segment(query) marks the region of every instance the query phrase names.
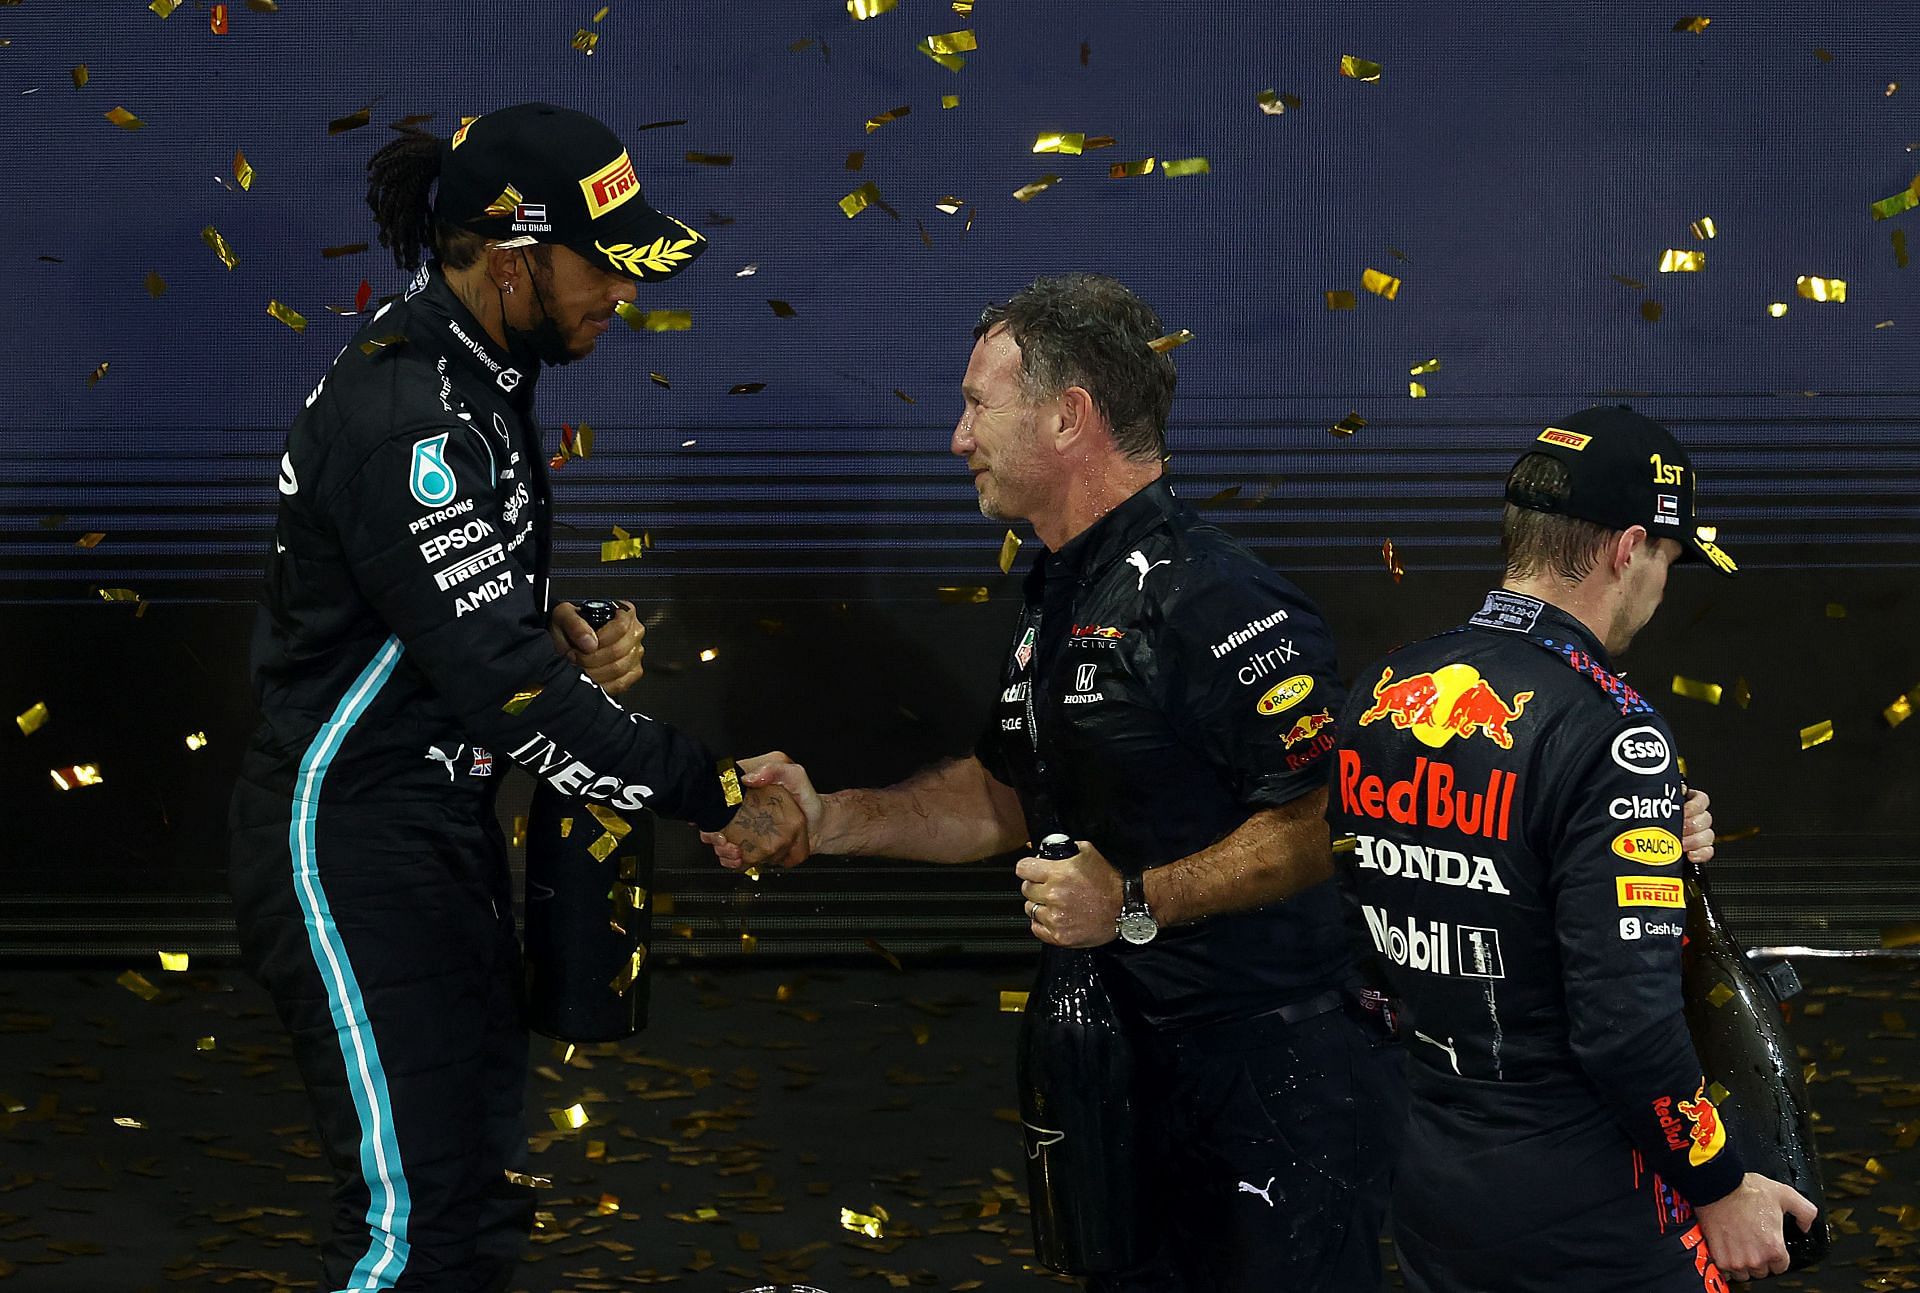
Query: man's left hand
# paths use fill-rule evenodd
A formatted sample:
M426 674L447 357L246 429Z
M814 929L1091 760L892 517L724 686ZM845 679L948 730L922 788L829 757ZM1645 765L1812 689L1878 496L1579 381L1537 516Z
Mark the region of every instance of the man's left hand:
M1062 947L1087 948L1103 945L1117 937L1117 923L1125 895L1121 874L1087 841L1077 841L1078 853L1073 857L1059 860L1025 856L1016 866L1032 934L1041 941Z
M643 676L645 627L639 623L632 603L619 601L617 615L597 632L588 625L571 602L560 602L553 609L549 627L557 652L572 661L610 696L619 697Z
M1713 818L1709 810L1711 800L1705 793L1696 789L1689 789L1683 804L1683 821L1682 846L1687 859L1697 864L1706 864L1714 855L1714 843Z

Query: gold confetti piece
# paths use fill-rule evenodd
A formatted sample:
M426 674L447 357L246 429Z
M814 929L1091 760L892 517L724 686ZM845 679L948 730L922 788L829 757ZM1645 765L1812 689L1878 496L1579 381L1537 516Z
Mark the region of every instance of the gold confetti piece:
M1895 728L1913 716L1913 703L1910 695L1902 694L1883 710L1883 718L1890 728Z
M942 603L952 605L986 603L989 599L989 590L984 586L944 586L936 589L938 598Z
M1748 681L1743 677L1737 677L1731 692L1731 696L1737 706L1744 711L1751 704L1752 694Z
M1398 560L1391 539L1385 539L1382 545L1382 557L1383 563L1396 584L1401 582L1405 573L1404 568Z
M1884 950L1920 946L1920 922L1906 922L1886 927L1881 930L1881 944Z
M197 751L206 747L210 743L204 731L197 731L186 735L185 744L190 751Z
M839 200L839 207L850 220L872 205L879 204L882 200L877 185L870 180Z
M1389 300L1395 299L1402 283L1401 279L1371 268L1363 270L1363 286L1370 292Z
M1909 264L1909 254L1907 250L1906 232L1902 229L1894 229L1891 235L1891 243L1895 258L1897 267L1904 268Z
M1031 150L1035 154L1046 153L1068 155L1081 155L1085 149L1086 137L1084 132L1069 133L1050 132L1039 134Z
M1340 64L1340 75L1367 83L1379 83L1383 70L1380 64L1348 54L1342 54Z
M233 173L236 181L240 186L242 190L249 190L255 176L255 170L242 151L236 150L233 161Z
M1189 330L1183 328L1157 338L1149 343L1149 348L1158 353L1166 353L1193 340L1195 335Z
M1177 178L1195 175L1210 174L1210 162L1205 156L1166 161L1160 168L1161 174L1167 178Z
M1877 1178L1884 1180L1891 1176L1890 1170L1876 1158L1870 1156L1863 1165L1868 1173Z
M591 21L596 24L605 19L610 11L610 6L602 6L594 15Z
M1705 269L1706 259L1704 251L1673 249L1666 249L1659 266L1660 273L1687 272L1698 272Z
M1323 293L1326 308L1330 311L1354 310L1357 306L1357 296L1354 292L1347 290L1328 290Z
M614 835L616 839L623 838L632 831L632 825L613 810L599 804L590 802L586 805L587 811L608 833Z
M179 7L183 0L152 0L147 8L164 20L170 17L175 10Z
M1691 222L1690 227L1692 233L1697 239L1710 240L1717 236L1717 228L1712 217L1706 216Z
M796 312L789 302L780 300L768 299L768 304L777 317L786 318L796 317Z
M618 1214L620 1210L620 1202L617 1196L604 1192L600 1197L595 1209L595 1214L603 1216Z
M1813 51L1815 57L1820 61L1824 63L1829 63L1833 61L1834 55L1829 51L1823 48L1817 48Z
M514 817L510 841L511 847L518 848L524 847L526 839L528 824L528 818L524 814Z
M196 1038L195 1049L199 1052L210 1052L217 1049L217 1038L211 1035Z
M512 215L516 208L523 203L523 196L515 186L508 184L497 197L484 208L484 214L489 217L502 218Z
M898 0L847 0L847 9L851 18L857 21L867 20L896 8Z
M998 560L999 568L1003 574L1009 573L1015 560L1022 541L1014 531L1009 529L1004 537Z
M537 687L531 689L519 691L502 707L505 713L516 716L523 712L529 704L541 694L543 689Z
M955 55L977 50L977 40L973 30L968 29L925 37L925 46L932 53L938 55Z
M1282 115L1289 110L1298 111L1302 106L1302 100L1296 95L1278 92L1270 88L1259 92L1256 97L1257 106L1262 113L1275 116Z
M911 105L902 105L886 111L866 121L865 125L866 133L870 134L886 124L910 114L911 110Z
M1658 323L1663 316L1664 307L1659 301L1649 300L1641 303L1640 312L1644 320L1649 323Z
M1409 371L1411 376L1419 376L1441 371L1441 361L1437 358L1431 358L1426 361L1412 366Z
M1803 751L1828 742L1833 738L1834 732L1832 720L1824 720L1799 730L1801 746Z
M581 52L586 56L591 57L595 51L600 39L600 34L585 28L577 29L570 43L570 47Z
M1046 174L1036 181L1023 186L1013 192L1014 199L1023 203L1030 201L1033 197L1059 183L1062 177L1052 174Z
M1730 1093L1726 1087L1716 1081L1709 1085L1707 1095L1717 1105L1724 1105L1729 1097Z
M1722 694L1722 688L1720 684L1694 680L1675 674L1672 680L1671 687L1673 694L1715 705L1719 704Z
M643 539L630 536L616 527L617 538L601 542L601 559L602 563L641 558L644 553L644 543Z
M1716 1008L1722 1007L1737 994L1724 982L1719 982L1708 992L1708 1000Z
M136 971L129 969L117 976L115 982L120 986L149 1002L157 999L161 994L160 990L143 975Z
M931 45L931 37L923 40L915 47L918 51L933 61L956 73L965 67L965 58L957 54L943 54L934 50Z
M246 0L247 7L254 12L269 14L278 12L277 0Z
M717 650L710 648L700 650L698 658L704 663L717 659Z
M109 362L103 360L90 374L87 379L87 384L90 388L103 379L109 368Z
M145 276L144 285L151 298L157 299L167 291L167 285L163 277L156 271L149 271Z
M1417 381L1409 381L1409 397L1417 399L1426 397L1428 393L1426 387L1421 383Z
M71 71L71 75L75 90L84 88L90 79L89 66L83 63L75 66Z
M684 160L689 163L721 167L731 166L734 161L734 155L689 151L684 154Z
M549 1110L549 1117L556 1129L561 1131L576 1130L587 1125L590 1121L589 1115L582 1104L577 1103L569 1107Z
M1685 16L1674 24L1672 31L1676 33L1702 34L1711 21L1711 17L1701 16Z
M902 390L895 388L892 393L898 398L909 405L917 403L915 399Z
M1109 164L1109 178L1118 179L1138 177L1153 173L1156 166L1156 158L1149 157L1135 161Z
M1846 280L1803 275L1796 278L1796 291L1800 297L1818 302L1845 303L1847 286Z
M1087 151L1091 151L1116 146L1117 138L1110 136L1091 136L1086 138L1084 146Z
M1029 996L1028 992L1003 990L998 993L998 1010L1002 1013L1022 1013L1026 1007Z
M370 338L360 343L359 348L363 354L371 357L390 347L406 343L407 337L402 332L375 338Z
M1612 274L1613 280L1629 288L1640 291L1646 290L1646 285L1638 280L1619 274Z
M1825 617L1829 619L1845 619L1847 613L1844 605L1836 602L1827 602L1825 606Z
M106 536L105 532L89 532L84 534L76 541L75 546L85 549L91 549L99 545Z
M128 1129L145 1129L147 1124L138 1119L125 1116L118 1116L113 1119L113 1123L117 1126Z
M297 332L305 332L307 325L307 319L295 310L275 300L270 300L266 312Z
M681 309L656 309L639 312L638 329L653 332L686 331L692 328L691 310Z
M748 953L756 951L758 944L757 936L743 931L740 936L742 951Z
M956 94L944 94L941 98L941 105L943 109L951 109L960 106L960 96Z
M843 168L850 172L857 172L864 169L865 154L863 150L849 151Z
M102 784L104 779L97 765L91 764L80 764L50 770L50 775L57 788L63 791Z
M941 198L935 205L937 209L948 215L956 214L965 204L964 198L949 195Z
M1347 415L1329 428L1330 433L1339 436L1350 436L1367 425L1366 420L1355 411L1351 411Z
M44 702L37 702L16 717L16 723L23 735L30 735L40 729L48 720L49 712Z
M216 255L230 272L237 266L238 259L224 238L213 225L207 225L201 232L201 239Z
M610 833L606 833L598 837L588 849L589 854L598 862L604 862L619 846L618 837Z
M146 123L138 117L121 106L117 106L103 114L105 118L115 125L125 130L136 131L144 128Z
M186 972L190 967L190 954L161 951L157 953L162 971L170 972Z
M1773 302L1768 305L1767 312L1772 318L1779 318L1788 313L1789 305L1785 302Z
M328 123L327 132L330 136L342 134L368 125L370 121L370 107L365 107L350 114L332 120Z
M733 395L755 394L765 389L766 382L751 381L734 385L729 389L728 394Z
M140 600L138 595L134 590L123 588L101 588L97 590L103 601L111 602L136 602Z
M321 253L324 259L334 259L350 255L362 253L368 250L369 244L364 242L360 242L323 248Z
M1893 196L1870 204L1870 211L1874 220L1883 220L1920 206L1920 194L1910 187Z
M840 1224L843 1229L877 1239L883 1237L884 1229L883 1223L879 1216L859 1213L843 1206L840 1211Z

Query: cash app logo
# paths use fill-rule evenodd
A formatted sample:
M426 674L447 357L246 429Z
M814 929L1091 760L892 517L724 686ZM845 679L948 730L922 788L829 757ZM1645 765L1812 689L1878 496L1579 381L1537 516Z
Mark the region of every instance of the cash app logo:
M453 473L443 459L448 433L443 433L418 442L414 445L410 471L410 490L417 502L424 506L439 506L452 502L457 492L457 484Z

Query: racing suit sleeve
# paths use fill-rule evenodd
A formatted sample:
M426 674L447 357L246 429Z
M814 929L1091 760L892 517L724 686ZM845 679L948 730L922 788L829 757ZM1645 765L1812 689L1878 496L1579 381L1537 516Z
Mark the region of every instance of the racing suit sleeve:
M1326 784L1335 737L1335 718L1344 700L1331 634L1311 601L1272 571L1212 556L1187 568L1181 590L1166 610L1167 653L1159 663L1168 715L1178 731L1218 770L1242 805L1253 808L1279 807Z
M1646 1161L1695 1205L1713 1203L1739 1186L1745 1171L1710 1096L1684 1021L1681 991L1681 948L1685 918L1681 862L1682 794L1670 735L1654 715L1640 714L1604 725L1595 741L1593 725L1568 723L1548 747L1573 763L1574 774L1555 787L1549 779L1547 803L1558 803L1545 846L1572 1051Z
M400 640L405 654L478 742L505 753L563 792L688 820L705 830L721 830L733 817L715 758L700 741L620 705L554 649L537 591L509 555L515 546L532 541L533 507L509 505L498 497L496 451L480 428L448 418L407 422L396 429L323 501L359 590Z

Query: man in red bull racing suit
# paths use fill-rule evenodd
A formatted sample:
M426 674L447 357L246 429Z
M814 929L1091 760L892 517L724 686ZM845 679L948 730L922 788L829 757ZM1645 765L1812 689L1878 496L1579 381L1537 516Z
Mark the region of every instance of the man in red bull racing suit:
M1398 650L1361 673L1339 719L1330 823L1355 843L1339 867L1367 936L1410 1015L1414 1108L1395 1186L1394 1227L1408 1288L1424 1293L1723 1293L1728 1280L1785 1271L1782 1212L1812 1220L1813 1207L1787 1186L1745 1172L1729 1144L1683 1022L1680 985L1683 789L1672 735L1655 709L1610 663L1658 607L1670 562L1691 556L1732 575L1734 563L1693 520L1693 464L1666 429L1625 408L1594 408L1547 429L1509 477L1504 535L1509 576L1464 627Z

